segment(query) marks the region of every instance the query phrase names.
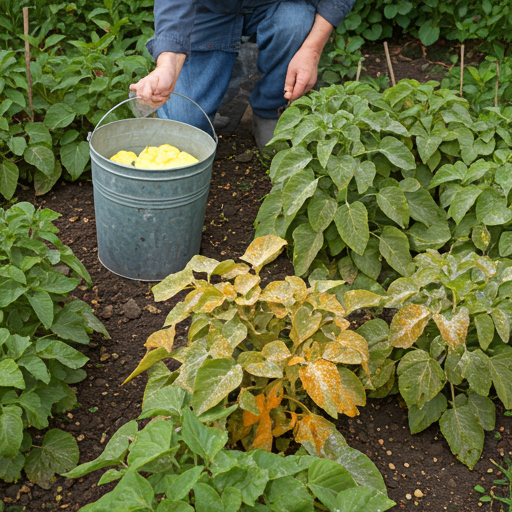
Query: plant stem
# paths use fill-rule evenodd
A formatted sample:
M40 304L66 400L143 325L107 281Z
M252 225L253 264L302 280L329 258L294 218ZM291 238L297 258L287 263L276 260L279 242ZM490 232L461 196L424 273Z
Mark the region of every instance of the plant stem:
M450 382L450 383L452 398L453 403L455 403L455 392L454 387L452 382Z
M463 97L463 84L464 66L464 62L465 46L463 43L461 46L461 58L460 77L460 96Z
M500 73L500 63L496 62L497 67L496 74L496 82L495 93L494 104L495 108L497 108L499 104L499 93Z
M290 400L299 405L302 409L306 411L307 413L312 414L310 410L304 405L299 401L287 395L283 395L283 398Z
M389 52L388 46L386 41L383 42L386 56L386 58L392 84L394 87L396 84L396 82L392 65Z
M27 74L28 92L29 103L31 115L31 122L34 122L34 111L33 107L32 86L33 85L30 64L31 59L30 48L30 43L25 39L25 62ZM29 35L29 28L28 7L23 7L24 33L25 37Z

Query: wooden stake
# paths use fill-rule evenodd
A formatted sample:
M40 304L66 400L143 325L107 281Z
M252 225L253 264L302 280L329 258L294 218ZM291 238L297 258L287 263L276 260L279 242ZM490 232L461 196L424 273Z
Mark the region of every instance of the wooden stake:
M499 93L500 73L500 64L501 63L497 62L497 78L495 91L495 95L494 104L495 108L497 108L499 104Z
M27 75L28 89L29 105L31 113L31 121L34 122L34 114L33 103L32 86L33 86L32 79L30 64L31 59L30 48L30 43L25 39L25 60ZM25 36L29 36L29 28L28 7L23 7L24 32Z
M360 76L362 68L362 60L361 58L358 62L357 73L356 72L356 77L355 81L358 82L359 82L360 78Z
M465 46L463 43L461 46L461 58L460 77L460 96L463 97L463 90L464 70L464 64Z
M391 61L388 46L386 41L384 42L384 46L388 67L391 79L392 85L395 86L396 84L395 78Z

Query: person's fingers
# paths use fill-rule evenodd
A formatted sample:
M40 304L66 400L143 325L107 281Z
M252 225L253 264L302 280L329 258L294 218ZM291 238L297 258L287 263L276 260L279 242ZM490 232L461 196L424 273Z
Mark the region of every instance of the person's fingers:
M297 71L291 62L288 68L286 77L285 82L284 93L285 91L284 97L289 100L292 97L295 84Z
M308 72L304 70L299 70L296 76L295 84L293 88L293 92L289 99L292 101L299 98L309 90L307 88L309 84L309 80L310 76Z

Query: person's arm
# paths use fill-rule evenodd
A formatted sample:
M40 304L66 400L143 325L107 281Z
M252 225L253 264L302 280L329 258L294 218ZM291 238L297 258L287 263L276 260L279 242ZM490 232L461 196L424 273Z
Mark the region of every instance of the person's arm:
M308 36L301 47L290 62L287 72L284 97L291 102L311 90L315 84L317 79L318 65L323 49L330 37L333 30L344 18L349 13L356 0L320 0L317 8L317 12L313 26Z
M160 106L167 101L173 91L186 57L190 54L190 38L195 18L196 0L179 1L175 0L155 0L154 10L155 18L155 35L147 42L147 47L156 61L156 66L155 70L135 84L130 85L130 89L150 103L156 106Z

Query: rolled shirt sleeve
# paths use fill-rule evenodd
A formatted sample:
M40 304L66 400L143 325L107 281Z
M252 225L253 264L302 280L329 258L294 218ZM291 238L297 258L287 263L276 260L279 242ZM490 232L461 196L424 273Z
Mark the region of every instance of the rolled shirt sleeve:
M319 0L317 7L317 13L329 22L332 26L337 27L350 12L356 0Z
M167 52L182 53L190 56L190 36L194 25L196 10L196 0L155 0L154 5L155 29L155 34L147 43L147 49L156 60L162 52Z

